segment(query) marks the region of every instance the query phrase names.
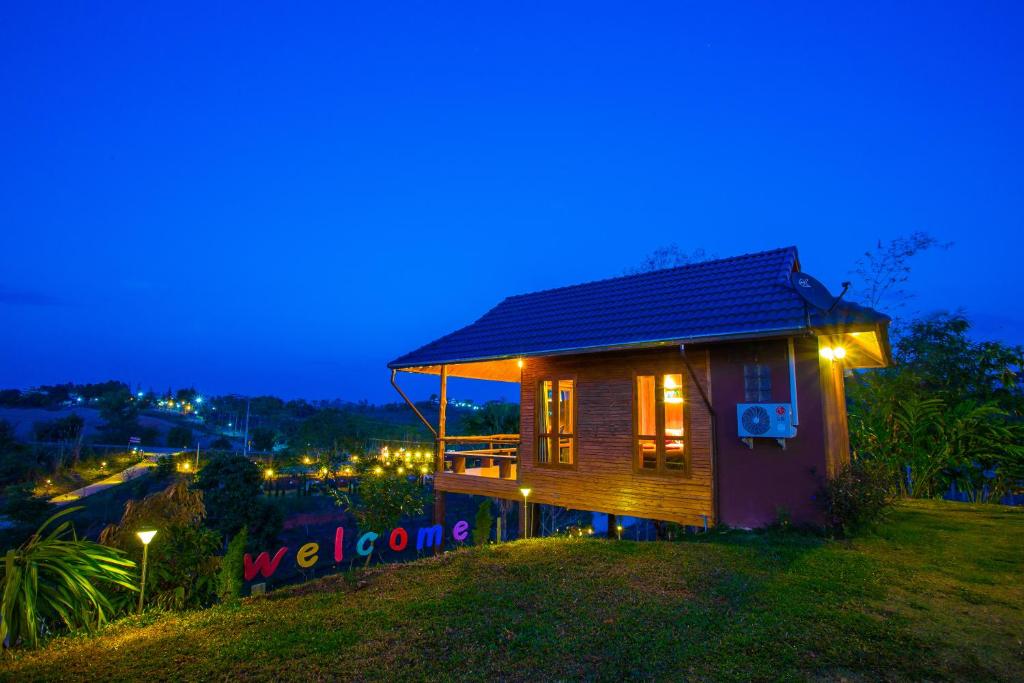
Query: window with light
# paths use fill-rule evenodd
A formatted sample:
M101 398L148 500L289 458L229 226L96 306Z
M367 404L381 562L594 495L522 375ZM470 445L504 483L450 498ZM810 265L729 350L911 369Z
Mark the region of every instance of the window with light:
M636 468L643 472L673 474L685 474L687 469L685 427L685 393L682 375L672 373L659 375L636 375L635 417L635 448Z
M539 465L572 466L575 462L576 445L575 414L576 400L574 379L550 379L539 382L538 408L537 413L538 423L536 453L536 460Z

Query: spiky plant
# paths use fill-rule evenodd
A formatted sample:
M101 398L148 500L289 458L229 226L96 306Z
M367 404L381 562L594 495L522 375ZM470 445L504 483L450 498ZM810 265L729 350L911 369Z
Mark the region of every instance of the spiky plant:
M0 572L0 584L4 588L0 608L0 640L8 647L19 644L37 648L43 628L62 623L69 629L85 628L92 629L106 622L116 611L111 599L104 591L117 585L132 591L137 590L135 563L125 557L123 552L91 541L78 539L67 516L82 508L76 507L61 511L47 519L21 547L7 551Z

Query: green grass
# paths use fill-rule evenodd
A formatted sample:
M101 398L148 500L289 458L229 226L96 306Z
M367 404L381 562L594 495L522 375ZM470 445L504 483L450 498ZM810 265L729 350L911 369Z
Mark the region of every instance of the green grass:
M831 542L796 533L714 533L679 543L643 543L580 539L542 539L461 551L410 564L373 569L366 575L335 576L242 603L199 612L130 618L109 626L99 636L59 638L44 650L8 658L0 675L21 681L54 678L71 680L198 679L480 679L485 677L518 680L655 678L713 680L1020 680L1024 672L1024 510L928 501L902 503L877 533L849 542Z

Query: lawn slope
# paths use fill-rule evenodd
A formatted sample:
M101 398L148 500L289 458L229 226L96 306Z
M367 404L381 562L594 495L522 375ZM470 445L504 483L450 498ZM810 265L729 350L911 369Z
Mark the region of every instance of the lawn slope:
M876 534L844 544L793 533L716 533L680 543L640 543L582 539L541 539L456 552L411 564L377 569L362 578L336 576L232 607L123 620L95 637L60 638L45 650L5 659L0 675L12 680L357 679L361 680L502 678L510 680L664 678L712 680L790 679L1019 680L1024 670L1024 510L935 502L904 502Z

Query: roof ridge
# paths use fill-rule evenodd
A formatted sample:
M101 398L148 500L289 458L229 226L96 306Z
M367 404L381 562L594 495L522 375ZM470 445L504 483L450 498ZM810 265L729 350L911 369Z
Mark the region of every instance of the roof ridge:
M703 267L724 262L731 262L781 252L791 252L794 256L798 253L795 245L788 246L726 257L718 258L649 271L622 275L544 289L507 296L497 305L513 300L537 295L589 286L596 284L636 278L650 277L655 274L661 274ZM791 269L793 261L788 262Z

